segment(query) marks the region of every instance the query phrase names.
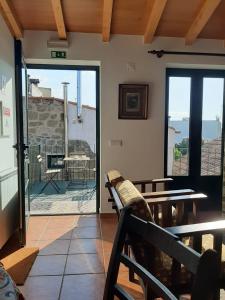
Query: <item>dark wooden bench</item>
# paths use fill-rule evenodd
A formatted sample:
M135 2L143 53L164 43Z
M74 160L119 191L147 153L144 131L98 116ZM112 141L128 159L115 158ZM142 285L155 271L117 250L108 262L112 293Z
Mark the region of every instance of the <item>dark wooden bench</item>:
M193 241L193 248L201 252L202 244L202 235L209 233L213 235L213 244L219 255L221 258L222 244L222 233L225 232L225 220L220 220L220 221L200 223L189 225L175 226L166 228L168 231L174 234L180 239L184 237L192 237ZM169 204L169 206L175 205L179 206L179 205L183 206L184 203L193 203L193 210L195 210L197 202L206 199L206 195L199 193L193 193L195 194L181 196L167 197L160 198L146 199L151 209L155 205L161 205L167 209ZM120 198L116 189L111 186L110 189L116 208L119 217L124 208L124 206ZM174 276L176 282L179 278L180 270L180 266L175 260L173 263L173 271L176 276ZM129 243L130 244L129 238L125 246L125 253L129 255L130 251ZM134 275L130 269L129 271L129 277L130 281L135 282Z
M213 238L214 249L221 255L222 247L222 235L225 231L225 218L217 221L205 222L192 224L188 224L176 226L170 226L171 222L169 220L169 227L166 226L167 220L163 222L165 228L172 233L176 235L180 238L187 237L193 237L193 247L198 251L200 251L202 247L202 236L206 234L212 234ZM193 204L193 214L196 215L196 210L197 202L205 199L208 197L204 194L200 193L193 193L195 194L180 196L169 197L146 199L146 200L150 208L156 205L161 205L170 212L169 206L176 205L183 205L185 202ZM115 188L111 187L111 191L117 210L120 215L124 207L118 194Z
M131 182L136 186L140 186L140 190L142 194L145 199L154 198L170 197L177 196L184 196L183 199L187 201L190 197L185 197L186 195L190 195L196 192L192 189L167 190L169 181L170 182L174 180L171 178L158 178L160 179L140 180L136 180ZM185 222L187 218L187 211L186 208L188 207L181 203L182 199L177 206L177 213L180 223ZM108 190L110 196L107 201L112 203L112 208L117 210L117 206L114 201L114 198L111 191L112 186L109 179L107 174L104 174L105 186ZM159 212L159 205L154 204L156 205L152 205L153 215L154 213L156 223L158 224L159 218L158 220ZM167 226L171 220L171 214L168 213L166 207L163 213L165 216L165 226ZM157 184L163 184L165 190L161 191L157 191ZM146 192L146 186L151 184L152 188L152 192ZM192 211L197 212L197 211L194 206ZM190 200L192 204L194 200ZM118 210L116 214L119 214ZM165 203L164 205L163 207L165 207Z
M179 292L177 288L169 289L152 273L151 269L147 269L137 261L123 253L123 249L125 244L127 235L132 236L139 236L143 241L143 245L150 244L171 257L186 268L194 276L193 284L189 291L192 300L211 300L217 298L219 288L224 288L224 281L220 275L220 261L218 253L213 250L208 250L201 255L197 252L186 246L181 242L177 236L171 232L178 232L178 228L174 228L170 230L164 229L153 223L144 221L132 215L129 206L122 210L109 264L106 281L103 300L113 300L115 296L124 300L130 300L135 299L117 283L118 275L120 264L124 264L141 278L142 286L144 291L145 299L150 300L160 297L173 300L179 299ZM189 234L192 231L190 227ZM209 223L207 228L210 228ZM220 227L218 222L218 229Z
M152 210L154 217L156 223L159 224L159 204L162 208L162 220L163 226L172 226L172 206L175 205L177 209L177 216L176 224L183 224L187 219L187 205L190 204L192 205L194 218L197 218L197 214L198 212L197 208L198 206L198 202L206 199L208 197L204 194L200 193L195 193L191 192L190 194L186 194L166 197L145 198ZM107 180L107 186L113 203L113 207L117 212L119 218L120 210L124 207L116 190Z

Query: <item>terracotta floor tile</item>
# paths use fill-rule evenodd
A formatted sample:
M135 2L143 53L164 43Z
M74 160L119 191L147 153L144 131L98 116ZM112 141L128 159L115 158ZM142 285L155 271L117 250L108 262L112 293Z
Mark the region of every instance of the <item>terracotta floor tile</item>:
M98 227L78 227L74 229L72 235L72 239L81 238L92 238L96 239L100 238L100 231Z
M107 241L103 239L102 240L102 246L105 252L111 252L113 246L113 242L111 241Z
M91 273L89 274L98 273L104 273L104 270L101 258L96 254L77 254L75 255L68 255L66 267L65 272L65 274L78 274Z
M99 219L97 215L89 215L91 216L85 215L87 216L80 216L80 217L76 225L78 227L88 227L86 226L90 227L92 226L94 227L99 226Z
M74 225L78 222L79 218L79 216L54 216L50 218L48 223L47 225L47 229L64 228L66 227L71 228L75 227Z
M87 274L85 275L74 275L64 276L63 284L61 294L60 300L70 300L74 299L79 300L102 300L103 296L104 286L105 282L105 278L104 274Z
M40 240L49 240L66 239L71 239L72 234L73 230L73 229L65 227L63 228L57 227L59 228L46 229L46 230L42 236L41 235Z
M74 239L76 240L71 240L71 242L69 250L69 254L88 253L97 253L102 254L102 243L100 239Z
M67 254L69 249L70 241L71 240L43 240L45 241L41 241L37 242L37 248L38 246L40 250L38 255L46 255Z
M31 228L35 227L36 225L43 226L47 224L49 220L49 216L30 216L28 223Z
M48 256L38 256L35 261L33 265L29 274L29 276L33 276L50 275L62 275L64 271L66 260L66 255L52 255Z
M103 254L104 262L104 268L105 272L107 272L109 264L111 254L110 252L108 253L109 252ZM128 270L128 269L125 265L121 264L120 267L120 272L127 272Z
M128 276L128 271L126 272L119 272L118 282L128 293L134 297L134 299L143 299L143 292L141 286L138 284L133 283L129 281Z
M39 228L38 225L36 229L34 228L30 229L32 228L28 228L26 235L27 240L31 241L35 241L39 240L43 233L44 233L46 226L44 227L40 226Z
M31 240L27 238L26 241L26 247L38 247L38 241L36 240Z
M62 276L38 276L36 277L28 277L26 281L24 286L20 287L21 290L26 300L54 300L58 299L62 280Z

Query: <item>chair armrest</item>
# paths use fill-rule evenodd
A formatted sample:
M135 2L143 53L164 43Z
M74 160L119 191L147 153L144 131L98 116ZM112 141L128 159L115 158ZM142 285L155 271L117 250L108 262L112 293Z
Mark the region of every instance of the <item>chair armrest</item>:
M206 234L210 234L224 232L225 228L225 221L224 219L222 220L214 221L210 222L198 223L188 225L176 226L164 228L167 230L171 233L181 238L182 237L189 237L198 234L202 235Z
M141 191L142 193L146 192L146 186L147 184L151 184L152 186L152 192L156 192L157 188L157 184L164 184L164 189L166 189L166 184L167 184L172 181L174 180L171 178L161 178L159 179L143 180L136 180L131 182L135 185L141 185Z
M188 195L194 193L195 191L191 189L180 189L176 190L163 191L155 192L150 192L142 193L142 196L147 199L147 198L151 198L166 197L173 196L184 195Z
M158 204L165 205L171 204L170 205L180 204L179 203L191 202L191 203L196 200L202 200L207 198L207 195L206 195L202 193L193 193L189 195L184 195L167 197L163 197L146 199L147 203L150 205L154 205Z
M171 178L161 178L159 179L142 180L136 180L131 182L135 185L146 184L150 184L165 183L173 181L173 179Z

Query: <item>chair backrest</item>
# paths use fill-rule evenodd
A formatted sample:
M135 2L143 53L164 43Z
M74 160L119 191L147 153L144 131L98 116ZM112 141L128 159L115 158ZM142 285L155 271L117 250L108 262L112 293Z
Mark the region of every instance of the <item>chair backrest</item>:
M145 220L151 221L153 220L152 213L149 206L144 198L140 192L133 184L130 180L125 180L119 172L115 170L111 170L106 176L105 183L106 181L106 187L108 188L110 195L113 200L118 217L120 216L120 213L123 208L128 205L132 206L134 214L141 218Z
M191 295L191 300L213 300L216 294L219 283L220 267L219 258L216 252L212 250L208 250L201 255L183 244L177 237L155 224L150 222L145 221L135 216L131 212L131 208L128 206L122 210L110 260L105 287L103 300L113 300L116 295L119 299L128 300L134 299L117 283L119 268L121 263L133 270L143 281L147 287L145 291L151 292L158 297L174 300L179 299L172 292L151 273L151 270L145 268L145 266L141 265L134 260L123 253L123 249L127 235L132 236L138 235L146 244L151 244L155 247L176 260L192 273L194 277ZM145 295L145 299L150 299L149 295Z

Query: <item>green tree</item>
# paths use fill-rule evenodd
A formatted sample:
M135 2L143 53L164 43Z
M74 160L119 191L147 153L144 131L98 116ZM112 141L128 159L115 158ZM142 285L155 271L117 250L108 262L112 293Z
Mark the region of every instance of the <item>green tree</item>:
M189 139L185 138L180 142L181 143L175 144L175 146L180 152L182 156L186 155L188 151L189 145Z
M182 154L181 155L181 151L175 146L174 153L175 160L176 160L180 159Z

